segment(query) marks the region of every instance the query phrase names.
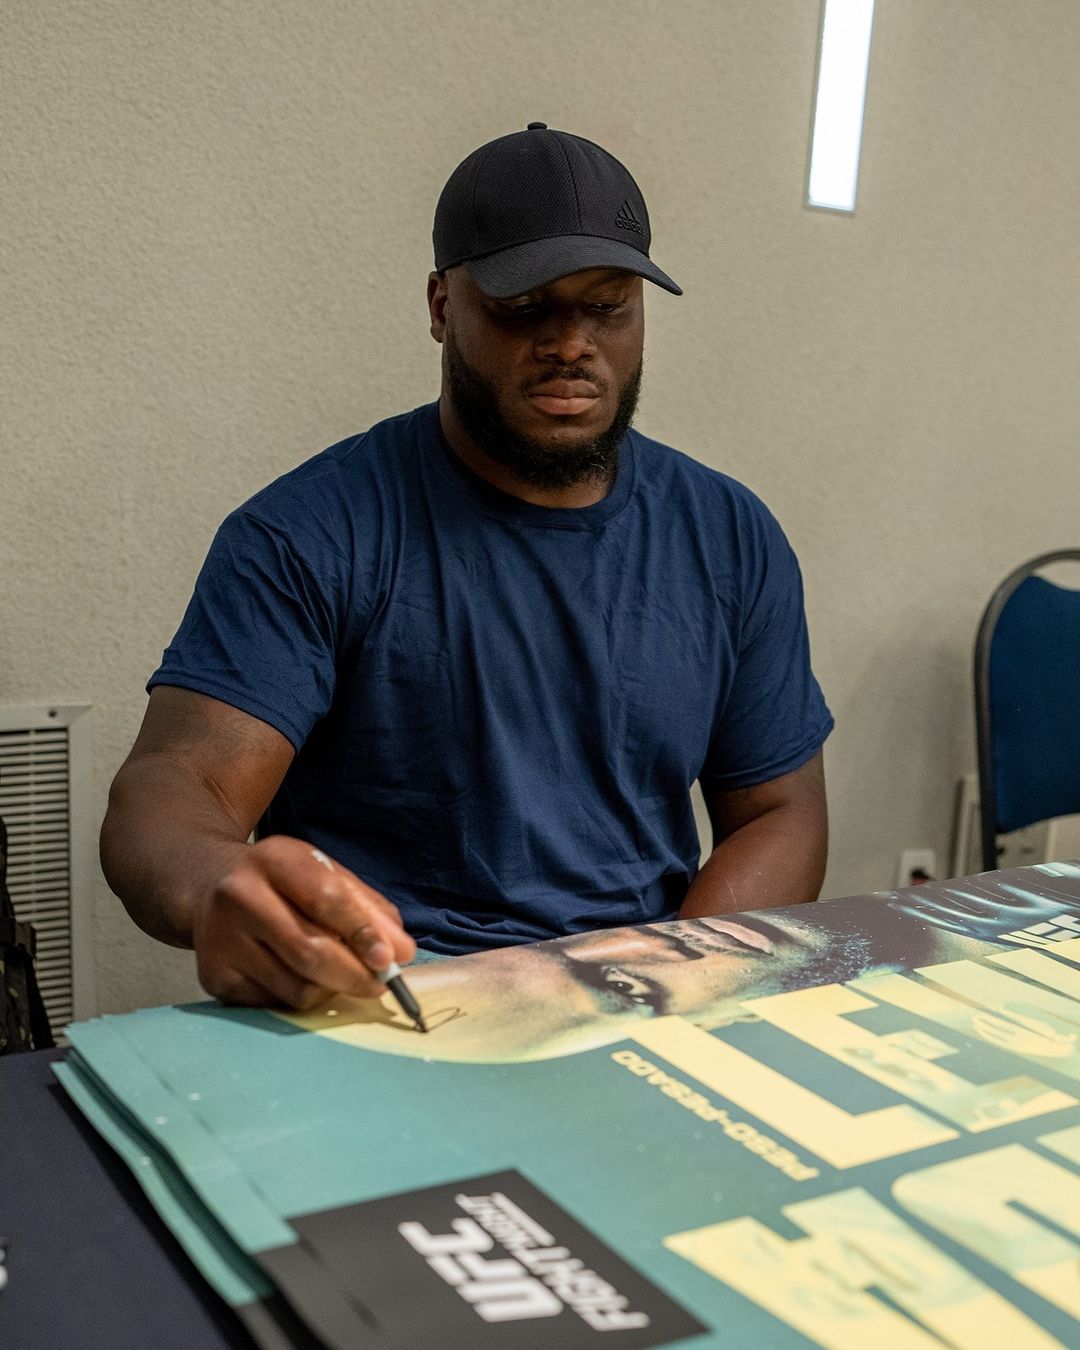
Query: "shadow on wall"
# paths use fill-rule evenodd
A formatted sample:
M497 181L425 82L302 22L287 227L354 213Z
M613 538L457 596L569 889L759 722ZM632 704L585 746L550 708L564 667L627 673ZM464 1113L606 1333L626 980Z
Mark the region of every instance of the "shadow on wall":
M834 705L838 727L826 748L830 800L831 858L847 860L828 877L823 896L864 893L894 887L899 853L910 848L934 848L941 868L950 862L957 779L975 765L975 743L969 650L941 637L920 641L920 615L899 615L893 632L849 668L849 683ZM860 728L859 760L876 766L870 781L845 773L845 726Z

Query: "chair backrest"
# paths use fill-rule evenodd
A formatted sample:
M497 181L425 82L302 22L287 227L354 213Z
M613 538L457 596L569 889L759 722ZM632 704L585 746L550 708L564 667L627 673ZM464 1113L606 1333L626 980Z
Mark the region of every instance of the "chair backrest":
M1080 813L1080 591L1056 585L1034 574L1057 562L1080 562L1080 548L1039 555L1015 570L998 587L982 615L975 646L974 672L983 869L992 871L997 865L997 835L1058 816Z

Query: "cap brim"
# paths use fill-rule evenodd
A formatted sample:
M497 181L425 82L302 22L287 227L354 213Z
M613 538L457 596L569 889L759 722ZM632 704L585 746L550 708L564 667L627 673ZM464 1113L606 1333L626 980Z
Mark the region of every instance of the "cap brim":
M488 295L500 299L524 293L576 272L601 267L614 267L637 274L676 295L682 295L682 289L636 248L618 241L596 236L573 235L530 241L480 258L468 260L462 264L479 287Z

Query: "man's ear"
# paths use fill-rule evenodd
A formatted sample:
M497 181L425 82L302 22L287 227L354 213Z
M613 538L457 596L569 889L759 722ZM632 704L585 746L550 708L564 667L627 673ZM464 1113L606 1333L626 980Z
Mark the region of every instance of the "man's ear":
M448 297L448 274L444 272L433 272L428 275L427 294L430 318L430 332L434 340L439 343L443 343L446 326L445 310Z

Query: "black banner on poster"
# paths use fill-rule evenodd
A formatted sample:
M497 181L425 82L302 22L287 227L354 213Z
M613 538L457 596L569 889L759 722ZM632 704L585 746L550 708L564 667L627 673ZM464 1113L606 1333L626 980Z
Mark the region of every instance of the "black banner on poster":
M321 1263L357 1306L365 1307L387 1344L438 1344L441 1350L582 1350L651 1350L705 1330L702 1324L517 1171L507 1170L296 1217L291 1221L303 1247ZM262 1253L259 1261L286 1293L298 1275L310 1289L310 1267L291 1246Z

